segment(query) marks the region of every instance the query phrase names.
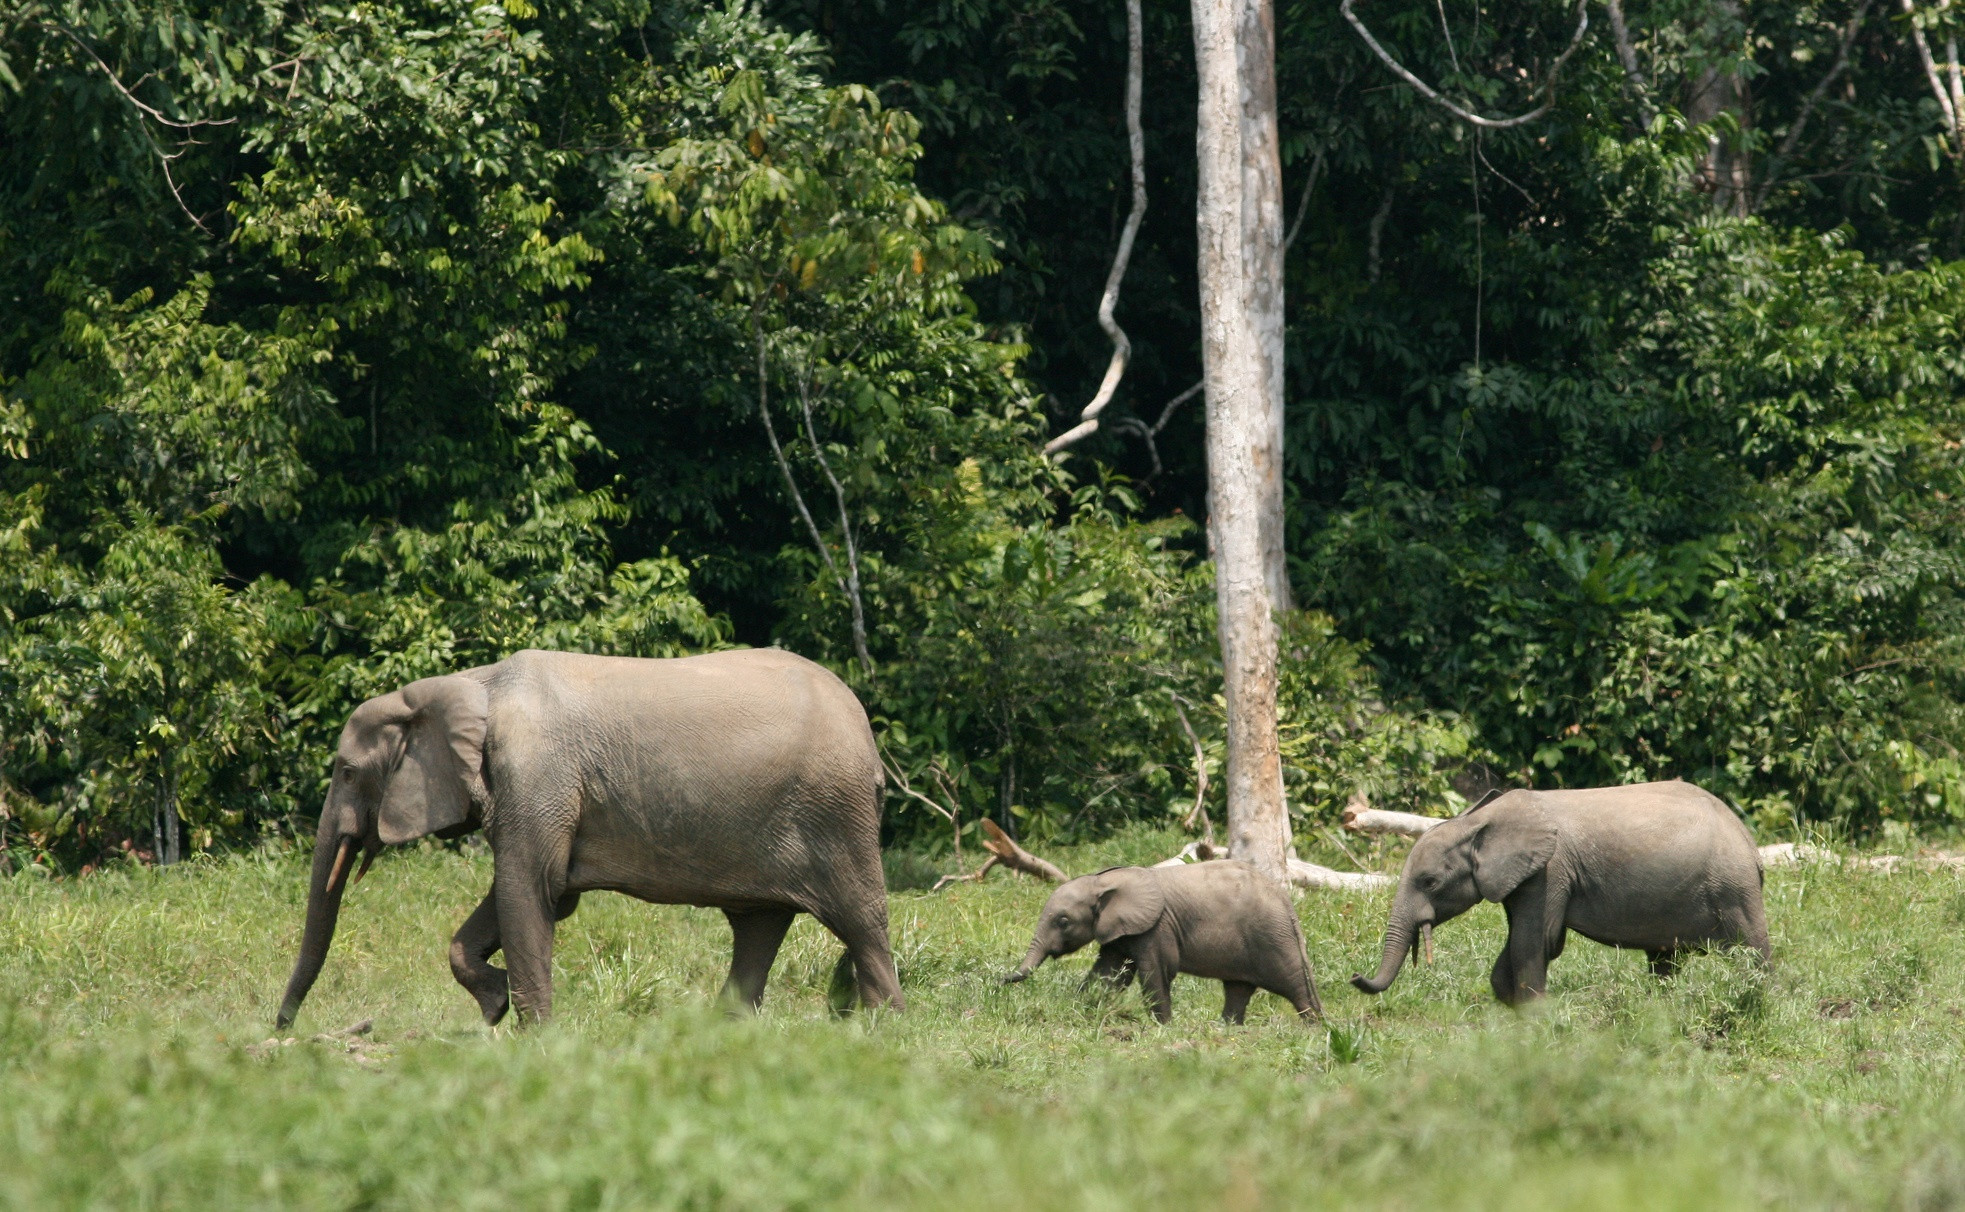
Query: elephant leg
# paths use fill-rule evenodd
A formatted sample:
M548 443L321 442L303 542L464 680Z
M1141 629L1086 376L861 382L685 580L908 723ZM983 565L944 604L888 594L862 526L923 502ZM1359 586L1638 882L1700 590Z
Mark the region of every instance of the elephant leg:
M1680 952L1675 948L1647 950L1650 973L1661 979L1669 979L1678 973L1680 965Z
M795 911L783 908L724 911L733 931L733 949L730 971L719 996L733 1006L755 1011L761 1003L767 978L783 940L795 915Z
M1771 945L1763 908L1756 904L1744 904L1730 908L1722 914L1721 937L1747 945L1758 951L1763 967L1771 961Z
M476 999L487 1025L496 1025L505 1017L510 1005L506 971L488 963L490 956L500 949L497 909L494 896L489 892L454 934L450 949L450 961L454 978Z
M1132 954L1117 946L1102 945L1092 968L1081 983L1081 990L1090 988L1095 982L1103 984L1114 990L1123 990L1133 981L1136 970Z
M1138 967L1138 977L1142 991L1156 1020L1163 1024L1171 1021L1171 997L1170 986L1175 972L1159 963L1144 960Z
M1549 913L1549 894L1546 876L1538 874L1523 883L1504 903L1509 925L1508 944L1505 959L1510 969L1514 997L1501 999L1518 1005L1545 995L1547 967L1552 957L1561 953L1566 934L1562 915Z
M874 907L851 906L843 911L815 914L847 947L841 967L850 962L857 987L858 1001L863 1006L904 1010L905 1002L892 961L884 902Z
M1504 1004L1512 1005L1516 1002L1517 988L1510 950L1505 946L1497 957L1490 973L1490 985L1496 999Z
M581 893L577 892L569 892L564 894L559 898L554 907L554 918L555 922L566 920L576 911L580 903Z
M557 912L564 901L555 885L564 878L564 869L551 873L541 870L542 865L503 855L498 858L493 888L499 932L506 961L511 1002L523 1022L549 1020L552 1010L552 955Z
M1256 985L1246 982L1223 980L1224 1002L1222 1018L1225 1023L1239 1025L1244 1022L1247 1005L1256 989Z
M1306 964L1300 971L1275 980L1259 982L1259 987L1282 997L1290 1003L1298 1016L1303 1022L1322 1021L1323 1011L1315 986L1314 979Z

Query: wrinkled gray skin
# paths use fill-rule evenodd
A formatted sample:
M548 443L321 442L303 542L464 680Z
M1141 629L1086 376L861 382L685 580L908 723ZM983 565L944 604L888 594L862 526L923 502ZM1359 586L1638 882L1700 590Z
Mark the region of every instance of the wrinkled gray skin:
M1167 868L1116 867L1064 883L1048 898L1024 962L1004 983L1024 981L1045 959L1071 954L1096 938L1101 950L1085 983L1098 979L1123 990L1136 975L1160 1023L1171 1019L1170 982L1181 972L1223 981L1225 1022L1241 1023L1252 993L1259 987L1284 997L1303 1019L1322 1018L1299 924L1286 889L1241 861L1214 861Z
M317 836L304 937L277 1021L289 1027L321 968L333 934L351 856L360 848L366 865L383 845L482 829L496 857L492 889L454 935L451 970L494 1025L514 1006L523 1020L549 1017L554 923L572 914L583 891L615 890L647 901L721 907L732 925L735 949L724 995L754 1009L785 933L797 912L811 913L847 945L836 981L851 975L862 1003L901 1008L903 1001L890 956L884 879L878 846L881 768L864 712L849 689L824 668L789 653L764 648L661 661L526 650L495 664L416 682L358 706L342 731ZM502 948L510 973L487 962Z
M1407 955L1435 927L1485 899L1503 904L1509 924L1508 943L1491 971L1491 989L1503 1003L1518 1004L1545 993L1547 965L1561 954L1569 929L1603 944L1647 951L1654 974L1673 975L1683 951L1743 943L1770 957L1759 857L1750 835L1724 802L1695 785L1676 780L1611 788L1508 792L1420 835L1406 862L1388 923L1380 968L1375 977L1353 976L1354 987L1376 995L1391 985Z

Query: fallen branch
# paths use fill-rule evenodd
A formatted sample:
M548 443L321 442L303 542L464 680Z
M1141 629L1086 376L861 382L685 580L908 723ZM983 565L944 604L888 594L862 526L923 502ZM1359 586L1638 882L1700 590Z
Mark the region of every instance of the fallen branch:
M1341 872L1307 862L1292 856L1288 861L1288 877L1291 884L1301 887L1328 890L1357 891L1373 891L1395 886L1397 881L1394 877L1375 873L1353 873Z
M1444 818L1434 818L1408 813L1370 808L1368 798L1360 794L1353 797L1342 812L1340 820L1344 830L1369 835L1391 834L1416 838L1442 822Z
M1396 878L1382 874L1341 872L1290 856L1288 860L1288 880L1295 886L1322 890L1371 891L1395 886ZM1220 860L1229 857L1226 849L1204 841L1190 843L1176 856L1153 865L1154 869L1177 867L1188 863Z
M992 820L986 817L981 822L985 836L982 845L991 853L994 863L1054 883L1064 883L1068 878L1064 872L1053 864L1027 852Z
M1942 870L1965 871L1965 855L1939 851L1925 851L1913 856L1889 854L1879 855L1843 855L1829 849L1811 844L1790 842L1769 845L1758 848L1762 867L1793 867L1808 864L1837 864L1851 869L1872 871L1887 874L1895 872L1907 864L1923 870Z
M1193 862L1211 861L1228 858L1228 853L1225 847L1217 847L1210 841L1190 842L1175 856L1152 865L1154 869L1177 867Z
M930 892L938 892L950 884L968 882L977 882L983 879L993 867L997 866L999 859L992 854L976 871L967 874L953 873L943 875L931 888Z

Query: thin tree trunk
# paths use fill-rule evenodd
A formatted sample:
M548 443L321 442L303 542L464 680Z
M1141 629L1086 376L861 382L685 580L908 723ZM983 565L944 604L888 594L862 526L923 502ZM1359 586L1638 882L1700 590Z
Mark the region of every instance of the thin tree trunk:
M1736 141L1713 137L1699 175L1712 192L1716 208L1740 216L1747 215L1752 200L1750 159L1747 150ZM1749 122L1747 81L1741 72L1721 72L1710 68L1703 70L1691 88L1683 112L1688 123L1695 125L1710 122L1722 112L1733 112L1743 130ZM1716 19L1725 21L1729 29L1740 19L1738 0L1716 0L1711 9Z
M1276 717L1278 633L1275 612L1290 605L1283 546L1284 299L1281 173L1275 99L1273 14L1270 0L1192 0L1199 88L1197 132L1199 270L1207 409L1210 528L1214 557L1227 712L1227 821L1230 856L1250 862L1280 881L1288 879L1289 825L1283 794Z
M158 866L173 865L181 861L183 854L182 826L176 808L177 781L174 763L167 754L165 758L153 815L154 860Z

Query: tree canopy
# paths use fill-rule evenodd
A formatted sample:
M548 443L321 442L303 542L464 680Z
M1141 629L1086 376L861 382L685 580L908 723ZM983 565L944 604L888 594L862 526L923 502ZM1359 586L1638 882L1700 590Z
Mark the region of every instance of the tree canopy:
M1043 833L1086 834L1125 818L1186 815L1222 750L1201 423L1194 231L1194 66L1185 3L1145 4L1147 213L1118 307L1134 353L1104 425L1059 461L1040 452L1090 398L1111 352L1094 317L1129 195L1123 5L1075 0L802 0L712 7L633 0L289 4L258 0L0 0L0 719L0 845L19 862L82 864L131 849L160 858L286 832L318 802L333 734L356 702L408 680L538 646L657 656L778 642L831 664L867 702L890 767L890 831L933 847L983 812ZM1331 0L1276 6L1288 252L1287 483L1295 616L1284 621L1283 730L1292 811L1319 817L1356 792L1436 811L1492 779L1560 786L1686 776L1730 799L1761 828L1947 826L1965 816L1965 654L1960 654L1965 145L1945 87L1951 9L1687 0L1596 7L1372 0L1347 6L1394 60L1468 113L1542 115L1501 130L1471 125L1397 77Z

